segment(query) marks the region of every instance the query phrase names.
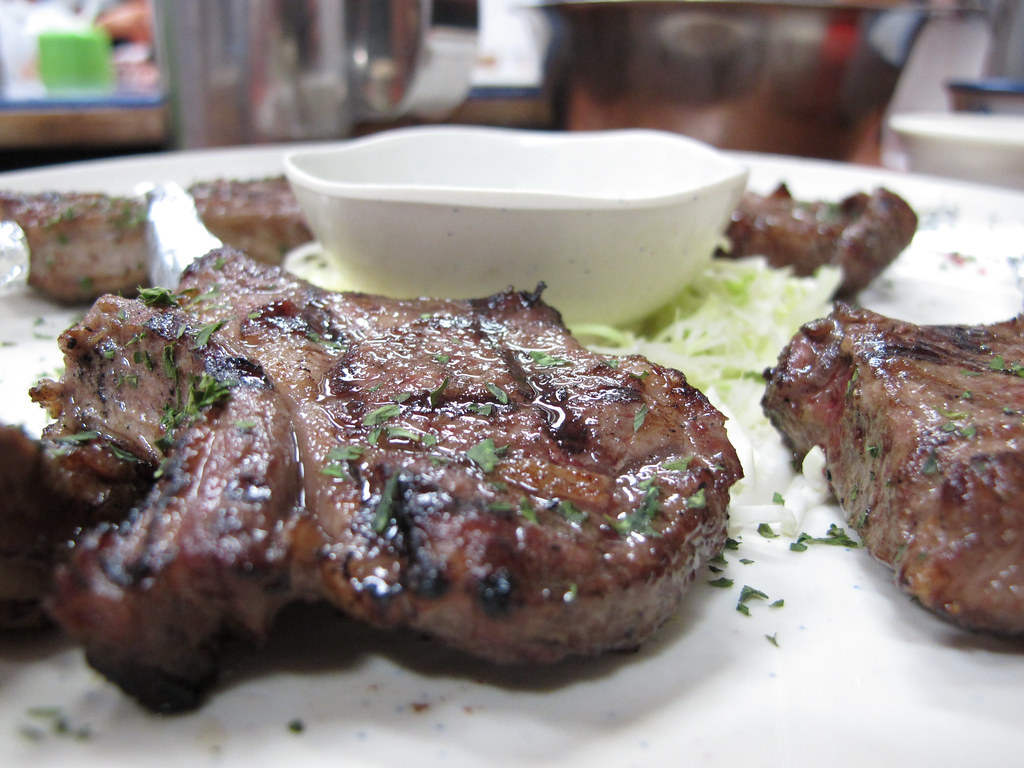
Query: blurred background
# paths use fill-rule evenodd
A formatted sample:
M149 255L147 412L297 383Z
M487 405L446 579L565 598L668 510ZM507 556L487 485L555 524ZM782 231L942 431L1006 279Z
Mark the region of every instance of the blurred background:
M649 127L681 132L723 148L840 160L907 168L906 137L889 128L889 117L906 112L1024 113L1024 0L861 0L857 2L694 0L596 0L585 2L495 0L0 0L0 170L92 157L202 147L344 138L409 123L463 123L561 130Z

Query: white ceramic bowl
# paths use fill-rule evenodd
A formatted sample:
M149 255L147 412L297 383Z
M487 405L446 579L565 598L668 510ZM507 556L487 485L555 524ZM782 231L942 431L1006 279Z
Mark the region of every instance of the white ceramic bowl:
M560 310L567 322L629 323L660 307L684 287L707 262L746 185L746 167L697 141L673 134L642 130L583 133L552 133L505 129L445 126L400 129L323 148L299 149L285 156L285 170L313 230L346 288L394 296L481 297L510 287L533 290L541 281L548 285L544 299Z
M983 183L1024 189L1024 116L968 113L922 113L897 114L890 118L889 125L899 138L906 152L909 169L918 172L934 174Z

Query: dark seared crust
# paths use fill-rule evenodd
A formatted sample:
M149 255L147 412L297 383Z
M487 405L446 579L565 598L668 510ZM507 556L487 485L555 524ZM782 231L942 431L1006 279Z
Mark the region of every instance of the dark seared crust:
M917 215L905 201L890 191L879 187L870 194L861 192L850 196L836 204L822 201L803 201L794 199L785 185L781 185L767 197L747 191L733 215L726 234L731 246L718 252L718 256L737 258L761 255L774 267L791 267L797 276L810 276L822 265L835 265L843 271L839 295L851 296L864 288L909 245L917 229Z
M153 467L115 452L101 440L34 440L14 427L0 427L0 592L0 629L21 629L37 627L46 622L40 603L51 591L53 566L63 553L63 546L83 527L103 521L120 519L148 489Z
M769 376L764 405L768 415L799 456L817 444L825 450L830 481L847 517L874 556L894 569L897 583L927 607L966 627L1005 634L1024 633L1024 382L1018 365L1024 360L1024 317L988 326L918 326L841 305L828 317L805 326L794 338Z
M55 596L49 608L59 624L84 643L88 662L148 707L169 713L195 707L217 672L216 655L220 638L228 632L254 638L263 637L280 607L303 597L301 584L292 582L289 566L290 546L302 518L293 506L298 498L300 478L288 418L272 388L239 384L228 401L213 406L178 441L158 483L143 504L124 523L95 527L76 543L70 565L57 571Z
M0 220L14 220L24 229L30 250L29 284L51 299L68 304L87 302L108 293L133 295L140 285L148 285L146 234L146 205L143 197L114 197L98 193L43 192L30 194L0 191ZM250 180L218 180L194 184L190 189L202 222L224 243L245 251L257 260L278 265L286 252L313 239L285 177Z
M477 301L393 300L363 294L330 294L230 251L208 255L190 268L182 281L183 307L163 312L185 322L184 340L211 324L220 324L203 352L178 350L179 358L198 356L208 372L211 360L245 361L265 378L235 387L222 416L215 405L181 433L171 452L173 470L127 525L93 534L80 541L69 565L61 571L53 612L103 671L152 708L190 707L214 673L216 639L225 628L259 637L279 607L288 601L318 597L375 626L416 628L475 654L502 662L550 661L638 645L674 612L697 571L724 543L729 487L742 473L718 412L678 373L634 356L615 361L584 351L538 294L508 292ZM70 360L60 412L92 415L97 406L67 407L97 376ZM231 513L234 527L220 522L237 501L222 488L251 485L255 476L274 504ZM262 459L259 471L240 476L236 461L222 461L204 474L189 455L243 456L254 450ZM88 316L85 325L108 328L135 315L107 307L104 320ZM262 443L241 449L230 435L247 423ZM256 529L270 533L274 555L252 554ZM252 574L262 599L237 584L236 563ZM182 556L181 536L213 527L209 535ZM90 337L97 348L118 332L107 331ZM157 398L142 401L142 412L157 410ZM182 624L197 628L181 639Z

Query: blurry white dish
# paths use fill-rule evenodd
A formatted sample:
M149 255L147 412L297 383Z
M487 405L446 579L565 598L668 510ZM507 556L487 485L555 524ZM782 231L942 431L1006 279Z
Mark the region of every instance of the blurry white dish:
M889 125L899 137L906 151L910 170L991 184L1024 189L1024 116L965 113L922 113L897 114L890 118Z
M395 130L327 147L297 150L285 156L285 171L325 254L335 262L343 287L394 296L484 296L512 286L524 290L546 283L545 300L559 308L569 323L593 321L621 323L639 319L680 291L709 259L745 186L748 171L742 164L697 141L673 134L642 130L577 133L553 133L503 129L443 126Z

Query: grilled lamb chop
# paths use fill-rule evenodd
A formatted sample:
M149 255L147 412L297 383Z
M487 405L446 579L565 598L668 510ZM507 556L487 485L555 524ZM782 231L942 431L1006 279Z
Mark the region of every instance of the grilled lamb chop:
M286 252L314 239L303 214L287 180L283 175L270 178L246 181L221 179L193 184L188 190L193 197L200 217L208 229L225 244L242 251L255 260L269 264L280 264Z
M63 545L83 527L103 521L120 519L148 488L153 468L129 458L87 434L70 434L54 440L33 440L18 428L2 426L0 430L0 594L0 629L21 629L38 627L46 623L40 602L51 592L53 567Z
M1024 381L1021 364L1024 359L1024 316L989 326L918 326L840 304L828 318L809 323L794 338L768 375L764 405L766 413L800 457L816 444L825 450L829 480L850 524L859 532L869 552L894 569L897 584L930 609L965 627L1001 634L1024 633Z
M145 235L146 203L142 197L114 197L97 193L70 193L48 192L31 194L0 192L0 220L14 220L24 230L30 251L29 284L48 297L65 304L87 302L107 293L133 294L140 285L147 285L147 255ZM279 264L285 252L313 239L286 179L281 176L249 181L217 181L198 183L190 188L202 221L221 241L247 252L252 258L274 264Z
M717 251L716 256L736 258L761 255L774 267L791 267L797 276L810 276L822 265L833 265L841 268L842 280L837 293L842 296L852 296L864 288L894 260L911 242L917 227L917 215L901 197L885 189L851 195L837 204L820 201L813 202L794 199L784 183L767 197L746 191L726 232L730 247Z
M63 340L69 373L37 394L60 416L57 429L96 428L133 453L168 444L167 471L127 524L103 528L78 541L69 563L60 570L51 612L84 645L90 661L148 706L163 711L193 707L216 672L216 641L225 630L262 638L280 606L295 600L327 600L349 615L384 628L410 627L497 662L545 662L637 646L674 612L697 571L724 544L729 487L742 473L718 412L680 374L639 357L607 358L583 350L537 294L509 292L474 301L396 300L360 294L331 294L226 249L194 263L181 281L179 307L144 307L140 301L104 299ZM204 378L221 384L224 398L163 424L176 427L171 440L161 435L161 413L179 412L183 383ZM173 359L171 370L157 364L129 388L116 385L127 377L139 324L150 330L140 342L155 360Z

